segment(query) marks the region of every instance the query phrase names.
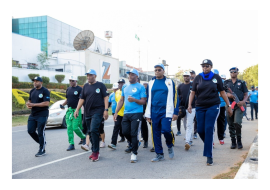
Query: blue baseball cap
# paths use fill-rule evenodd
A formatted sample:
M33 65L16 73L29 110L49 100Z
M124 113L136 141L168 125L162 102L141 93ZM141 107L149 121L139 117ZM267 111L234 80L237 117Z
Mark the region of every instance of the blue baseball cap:
M229 69L229 71L234 70L240 71L239 70L237 67L233 67Z
M133 73L137 75L139 78L139 74L137 70L135 69L131 69L130 71L126 72L128 74Z
M220 75L219 74L219 71L217 69L213 69L213 73L216 74Z
M159 67L161 67L165 72L165 68L163 64L157 64L159 65L155 65L154 68Z
M84 75L91 74L97 75L95 70L91 69L89 69L88 72L84 73L86 74Z
M32 79L32 81L36 80L37 81L43 82L41 77L36 76L36 77Z

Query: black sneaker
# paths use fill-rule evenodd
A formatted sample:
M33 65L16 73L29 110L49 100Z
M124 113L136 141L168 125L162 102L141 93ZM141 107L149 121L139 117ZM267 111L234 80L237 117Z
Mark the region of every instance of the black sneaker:
M150 149L150 152L155 152L155 151L154 147Z
M148 143L149 142L145 141L143 147L144 148L148 148Z
M41 148L35 156L36 157L40 157L45 155L46 153L45 152L45 148L42 152Z
M207 157L207 164L208 166L212 166L213 164L213 158L209 157Z
M79 145L83 144L83 140L79 140L81 141L77 144Z
M124 151L127 153L131 153L131 150L133 149L129 148Z
M75 146L71 144L71 146L70 144L67 150L68 151L76 149L75 148Z
M120 138L122 139L118 141L118 143L123 142L125 142L125 138Z

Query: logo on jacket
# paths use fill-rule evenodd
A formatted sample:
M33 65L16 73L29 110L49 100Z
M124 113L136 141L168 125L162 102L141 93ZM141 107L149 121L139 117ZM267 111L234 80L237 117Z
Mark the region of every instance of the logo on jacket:
M133 92L137 92L137 88L133 88L132 91Z
M78 95L78 92L76 91L75 90L74 95Z
M39 94L39 98L42 98L43 96L43 94Z
M169 82L166 84L171 85L171 83Z
M98 87L96 90L96 93L100 93L100 89Z
M212 81L215 83L217 83L217 80L214 78Z
M241 85L241 83L238 83L238 85Z

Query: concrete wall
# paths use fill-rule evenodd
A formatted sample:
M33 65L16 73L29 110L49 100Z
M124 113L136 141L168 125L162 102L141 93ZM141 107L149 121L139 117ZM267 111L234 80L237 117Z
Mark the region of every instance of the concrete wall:
M12 33L12 59L17 61L21 64L34 63L38 63L37 60L37 55L42 52L41 51L40 46L41 48L41 44L40 40L24 36L18 34Z
M68 79L71 74L71 73L64 72L60 72L44 70L26 69L14 67L12 67L12 76L15 76L19 78L19 82L33 82L29 79L28 74L32 73L41 75L40 76L40 77L45 76L50 78L50 82L58 83L57 82L56 78L55 80L55 75L67 75L62 83L69 83L69 81Z

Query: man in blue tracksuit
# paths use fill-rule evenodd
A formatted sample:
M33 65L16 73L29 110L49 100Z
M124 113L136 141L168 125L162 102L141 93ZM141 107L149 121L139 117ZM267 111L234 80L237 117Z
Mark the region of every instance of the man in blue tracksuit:
M168 149L169 154L169 158L174 158L174 152L173 148L174 142L174 137L173 133L171 129L171 125L172 121L177 120L178 116L179 109L177 92L175 86L174 82L170 79L164 76L165 69L163 64L159 64L154 66L155 70L155 77L150 80L147 91L148 100L145 115L146 119L147 117L148 122L152 122L152 135L154 143L154 148L157 156L150 161L155 162L164 160L164 156L163 151L161 139L161 134L165 134L164 135Z

